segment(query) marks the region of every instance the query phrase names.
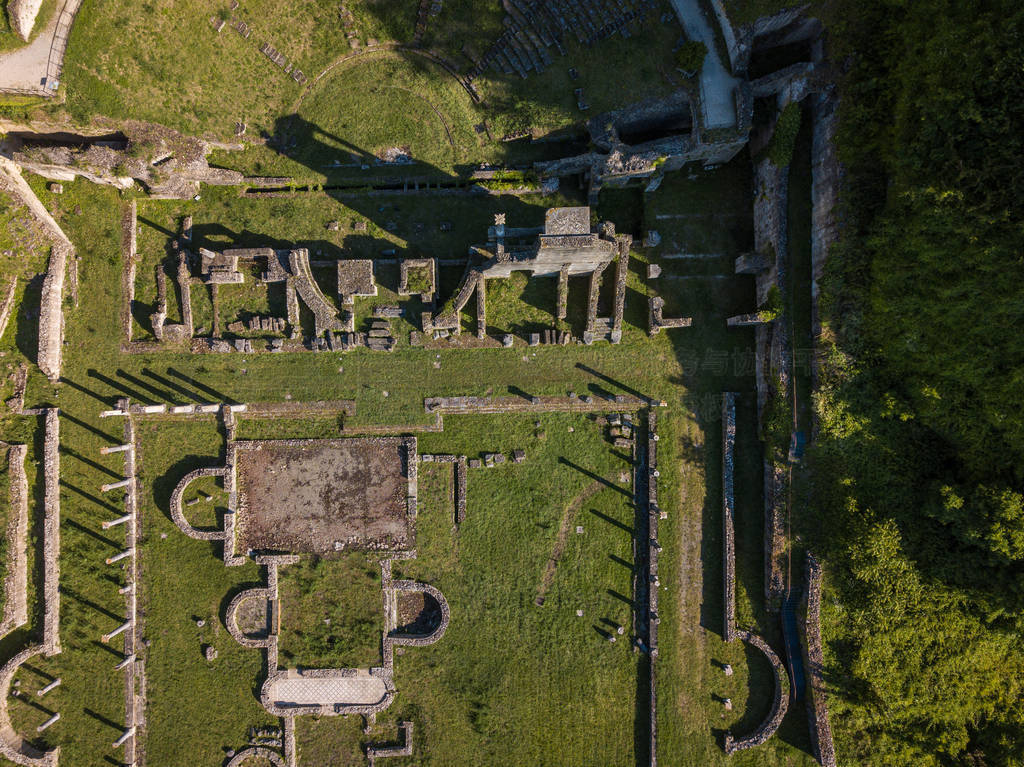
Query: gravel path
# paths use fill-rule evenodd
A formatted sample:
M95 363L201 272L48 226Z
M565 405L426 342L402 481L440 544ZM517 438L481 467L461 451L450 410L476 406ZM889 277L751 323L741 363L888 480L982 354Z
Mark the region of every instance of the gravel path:
M715 44L714 30L701 11L699 0L671 0L672 5L690 40L702 41L706 46L708 51L700 76L701 104L705 129L728 127L736 127L736 118L734 93L738 80L732 76L720 59Z

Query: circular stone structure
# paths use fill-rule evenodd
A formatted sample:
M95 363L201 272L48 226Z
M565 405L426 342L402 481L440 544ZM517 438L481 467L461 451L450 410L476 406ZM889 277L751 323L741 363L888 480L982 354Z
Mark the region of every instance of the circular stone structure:
M240 750L231 758L226 767L242 767L253 760L258 764L262 761L275 767L285 767L286 763L279 753L269 748L261 746L254 746Z

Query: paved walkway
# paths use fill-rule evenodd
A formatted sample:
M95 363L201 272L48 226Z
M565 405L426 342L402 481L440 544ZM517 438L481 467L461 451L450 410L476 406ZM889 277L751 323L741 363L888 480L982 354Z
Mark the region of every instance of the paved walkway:
M387 693L383 678L370 676L365 670L360 670L355 676L344 676L340 673L327 676L302 676L295 672L290 672L272 684L268 694L270 698L277 706L300 705L332 706L336 704L351 705L373 705L382 701Z
M31 90L42 91L49 77L57 78L60 74L70 26L82 0L66 0L59 11L54 13L43 31L39 33L33 41L27 45L4 54L0 54L0 90ZM55 60L50 64L51 49Z
M736 117L734 93L738 80L732 76L720 59L715 44L714 29L701 11L699 0L671 0L672 5L689 39L704 42L708 51L700 76L701 103L705 129L732 127L736 126Z

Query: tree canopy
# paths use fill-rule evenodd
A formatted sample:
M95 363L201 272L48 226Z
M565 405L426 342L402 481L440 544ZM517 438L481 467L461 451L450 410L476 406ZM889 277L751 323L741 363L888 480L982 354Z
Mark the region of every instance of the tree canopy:
M835 57L851 65L841 85L840 156L847 170L841 200L842 233L825 272L823 311L830 346L816 401L822 432L810 455L814 518L804 520L813 544L828 560L835 603L825 611L838 747L842 760L871 765L1019 764L1024 758L1024 495L1024 332L1024 233L1020 213L1024 190L1024 9L1010 1L846 0L834 28Z

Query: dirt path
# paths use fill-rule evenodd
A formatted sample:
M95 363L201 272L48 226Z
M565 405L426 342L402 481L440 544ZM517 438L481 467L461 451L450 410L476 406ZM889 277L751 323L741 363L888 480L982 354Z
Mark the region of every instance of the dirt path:
M588 486L568 505L563 513L557 538L538 589L536 601L538 605L543 603L545 596L553 581L558 562L566 546L570 527L575 514L583 504L607 486L606 481L595 480Z

